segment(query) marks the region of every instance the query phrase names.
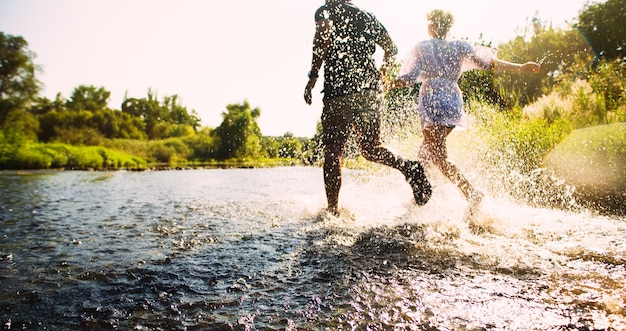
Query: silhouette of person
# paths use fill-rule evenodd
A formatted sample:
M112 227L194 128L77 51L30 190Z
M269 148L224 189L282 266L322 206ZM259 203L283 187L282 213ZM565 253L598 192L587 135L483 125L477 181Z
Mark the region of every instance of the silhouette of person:
M423 205L429 200L432 190L420 162L416 161L406 160L395 154L383 145L380 138L380 112L383 105L381 80L393 64L398 50L385 28L374 15L357 7L350 0L328 1L315 12L316 30L313 43L311 68L304 95L305 102L310 105L312 101L311 92L316 83L322 64L324 65L323 109L321 119L324 150L324 163L323 167L325 188L328 205L327 209L331 214L339 215L338 200L342 181L341 162L346 142L353 126L362 154L367 160L390 166L402 172L412 188L415 201L418 205ZM383 63L379 71L373 58L377 44L384 50Z

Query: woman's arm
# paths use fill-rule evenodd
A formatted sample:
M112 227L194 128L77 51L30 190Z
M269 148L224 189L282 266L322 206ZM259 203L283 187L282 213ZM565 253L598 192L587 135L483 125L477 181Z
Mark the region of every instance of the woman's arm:
M408 76L400 76L395 79L395 80L387 82L384 83L384 89L387 90L406 87L413 85L416 82L406 77Z
M409 55L404 61L401 66L400 75L393 80L389 81L383 80L383 86L384 90L400 88L411 86L415 84L420 76L421 70L422 70L421 66L419 46L415 46Z
M540 64L533 62L527 62L522 64L514 63L502 60L496 58L493 62L493 67L495 71L514 71L522 73L538 73L540 70Z

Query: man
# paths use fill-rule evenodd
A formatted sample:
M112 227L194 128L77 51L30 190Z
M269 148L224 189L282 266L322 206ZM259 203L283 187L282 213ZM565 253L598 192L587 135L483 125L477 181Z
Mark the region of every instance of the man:
M422 165L416 161L404 160L383 146L380 140L380 112L383 105L381 82L393 64L397 53L397 48L384 27L371 13L361 10L349 0L326 0L326 4L315 12L316 31L313 43L313 53L309 80L305 88L304 99L309 106L312 101L311 92L317 80L322 64L324 64L324 105L322 115L324 154L324 180L329 212L338 216L338 198L341 185L341 160L351 125L355 129L362 154L367 160L384 164L402 172L412 187L415 201L419 205L426 204L432 193L431 185L425 176ZM384 51L383 64L379 72L373 57L378 44Z

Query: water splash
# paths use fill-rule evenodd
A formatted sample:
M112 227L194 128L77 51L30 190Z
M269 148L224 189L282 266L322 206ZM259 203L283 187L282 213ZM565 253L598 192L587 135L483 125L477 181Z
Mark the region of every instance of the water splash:
M434 177L435 193L426 207L414 206L410 187L399 172L384 168L372 170L347 170L340 203L348 215L337 218L319 212L325 207L321 168L287 168L275 169L223 170L140 173L120 172L106 180L93 180L100 174L66 172L27 180L30 190L10 190L25 178L1 176L2 202L2 239L0 243L0 282L0 321L12 328L91 329L223 329L227 330L344 329L470 330L474 329L597 330L625 329L626 317L624 306L626 275L623 219L528 206L503 197L488 195L472 223L466 219L466 203L454 185ZM32 215L34 195L40 212Z

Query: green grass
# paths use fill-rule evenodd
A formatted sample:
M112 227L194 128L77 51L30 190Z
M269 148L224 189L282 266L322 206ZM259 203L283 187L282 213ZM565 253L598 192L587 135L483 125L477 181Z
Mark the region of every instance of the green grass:
M134 156L115 150L98 146L73 146L65 144L55 143L29 143L22 146L9 155L5 155L0 161L0 167L7 169L101 169L144 169L148 166L146 160L140 157Z

